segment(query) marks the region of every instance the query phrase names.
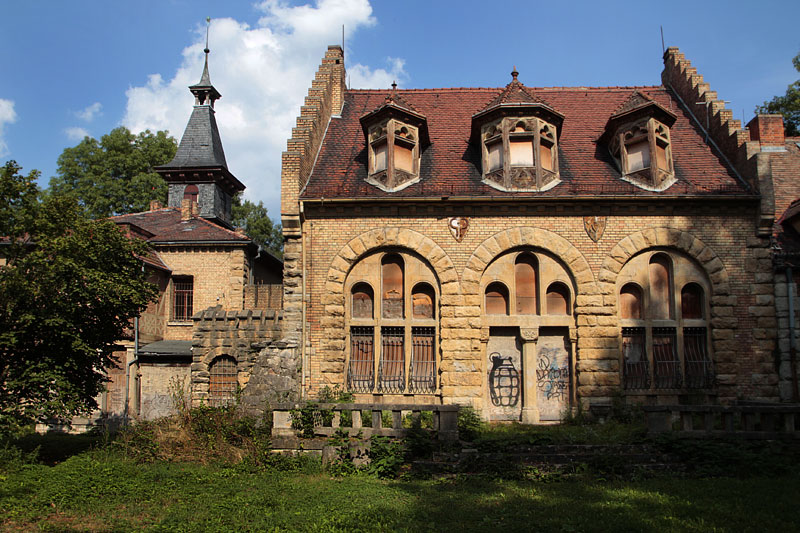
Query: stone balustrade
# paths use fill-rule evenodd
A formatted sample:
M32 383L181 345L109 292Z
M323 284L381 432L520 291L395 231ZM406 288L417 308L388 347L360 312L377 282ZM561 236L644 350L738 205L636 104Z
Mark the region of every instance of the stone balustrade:
M273 420L272 437L296 437L298 431L292 427L292 413L312 404L319 413L328 412L329 416L315 416L314 432L316 436L331 436L338 430L342 430L353 436L360 434L366 439L374 435L397 437L405 437L410 430L403 427L403 419L409 413L414 417L419 417L424 410L433 414L433 429L437 434L439 440L458 440L458 427L457 423L459 406L455 405L382 404L368 404L352 403L344 404L322 403L316 404L294 403L284 403L273 406ZM392 412L392 427L383 427L383 411ZM362 415L365 411L371 413L371 426L364 426ZM351 424L346 427L342 425L342 417L346 412ZM326 419L331 420L328 425Z
M733 437L759 439L792 438L800 438L800 405L736 405L732 406L710 405L671 405L647 406L643 408L647 421L648 432L653 435L672 431L681 436L694 437Z

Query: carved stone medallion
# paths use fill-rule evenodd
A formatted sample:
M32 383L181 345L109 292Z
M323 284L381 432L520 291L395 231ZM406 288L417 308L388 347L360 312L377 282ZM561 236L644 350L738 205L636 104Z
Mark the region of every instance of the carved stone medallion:
M599 241L603 234L606 227L607 216L584 216L584 225L587 235L595 242Z
M466 234L469 226L469 222L468 218L464 217L450 217L448 221L448 226L451 233L457 242L461 242Z

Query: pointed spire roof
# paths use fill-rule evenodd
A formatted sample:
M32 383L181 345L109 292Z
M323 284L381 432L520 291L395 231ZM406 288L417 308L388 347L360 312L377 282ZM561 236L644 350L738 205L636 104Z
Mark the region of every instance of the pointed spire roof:
M373 124L385 118L396 118L419 128L420 142L424 145L430 144L430 140L427 127L427 120L425 116L414 108L397 90L397 84L393 81L391 92L384 98L384 103L374 110L360 117L360 121L366 138L368 135L368 128Z
M676 115L659 104L654 100L638 90L634 90L627 100L621 104L619 108L611 115L609 122L619 122L624 120L633 119L639 116L652 115L671 126L676 120Z
M512 81L503 88L483 109L479 114L487 111L493 108L504 105L515 105L534 104L543 105L553 109L547 102L529 92L529 91L518 79L519 73L515 66L511 73Z
M508 116L521 116L528 115L537 116L555 125L559 136L564 116L544 100L536 96L518 80L519 73L515 66L511 73L512 79L482 110L472 116L472 137L474 141L478 138L481 125L497 117Z

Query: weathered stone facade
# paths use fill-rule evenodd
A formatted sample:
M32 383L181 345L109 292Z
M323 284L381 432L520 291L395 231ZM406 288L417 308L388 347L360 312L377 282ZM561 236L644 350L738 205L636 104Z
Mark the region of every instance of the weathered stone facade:
M432 167L444 173L453 160L437 149L437 106L429 102L436 90L392 92L386 96L386 106L401 101L425 107L433 144L421 158L421 180L394 199L391 191L378 192L368 181L366 140L347 137L358 133L345 107L356 105L362 114L374 111L363 102L368 92L351 95L344 89L342 115L332 104L344 66L341 49L329 48L283 159L282 210L287 248L285 268L285 335L303 341L303 394L313 397L322 386L338 385L355 392L358 401L452 403L475 406L488 418L500 416L492 381L494 346L502 346L518 365L517 419L532 423L553 416L542 393L542 377L554 374L542 367L542 353L561 353L568 360L560 370L563 405L606 403L620 393L633 402L732 402L738 399L777 401L779 396L775 355L777 333L776 296L770 238L774 210L771 179L759 149L677 49L667 50L663 78L669 100L658 104L665 114L677 116L668 157L675 157L675 184L649 194L583 192L568 134L558 141L561 182L540 197L537 191L487 197L437 189ZM436 389L414 393L411 378L401 375L400 391L380 390L387 338L405 349L405 372L413 372L414 325L388 318L381 304L379 271L361 275L363 262L376 256L407 259L410 270L418 256L435 275ZM647 386L635 391L624 382L628 329L647 330L648 351L661 341L649 340L664 329L677 333L682 368L688 373L690 348L713 361L713 374L701 387L682 380L668 387ZM678 271L669 273L681 280L693 275L702 289L699 316L679 302L687 286L670 285L667 317L635 321L622 316L622 285L632 279L627 265L641 262L644 254L665 256ZM501 269L495 265L510 254L532 258L536 271L537 310L525 316L512 309L499 315L489 309L487 286L501 282L514 287L513 261ZM356 349L375 364L375 387L352 380ZM562 284L568 311L549 311L550 281ZM467 149L461 159L478 167L467 180L480 181L481 155ZM375 311L355 317L355 286ZM728 174L714 186L702 184L714 164ZM690 155L681 134L709 144ZM338 170L342 154L353 154L347 171ZM693 347L683 335L701 333ZM710 113L708 138L704 133L706 108ZM423 278L409 271L407 284ZM567 112L563 129L575 126ZM601 153L594 164L607 168ZM348 172L334 179L325 174L331 172ZM648 95L636 97L652 106Z

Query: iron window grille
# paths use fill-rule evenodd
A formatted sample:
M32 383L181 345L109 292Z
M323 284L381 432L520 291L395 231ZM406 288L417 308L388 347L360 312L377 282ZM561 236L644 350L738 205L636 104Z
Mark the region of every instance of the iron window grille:
M625 389L650 389L650 368L646 349L645 332L645 328L639 327L626 327L622 329L623 343L623 382Z
M381 327L381 355L378 373L378 388L379 392L398 393L403 392L405 388L405 327Z
M221 407L230 405L234 403L238 386L238 374L236 362L233 358L225 356L215 359L210 366L209 371L210 376L209 381L209 405L213 407Z
M409 385L410 392L433 393L436 389L435 327L412 327L412 349L411 362L409 372L410 376Z
M193 312L193 278L173 278L173 320L180 321L187 321L191 319Z
M374 388L374 328L370 326L351 327L351 352L348 373L348 387L350 391L365 393L372 392Z
M685 370L685 379L687 388L696 389L709 388L713 387L715 379L713 365L707 350L707 330L703 327L683 328L684 344Z
M676 329L671 327L654 327L652 332L654 379L656 389L673 389L680 388L682 384L682 379L681 364L677 354L676 337Z

